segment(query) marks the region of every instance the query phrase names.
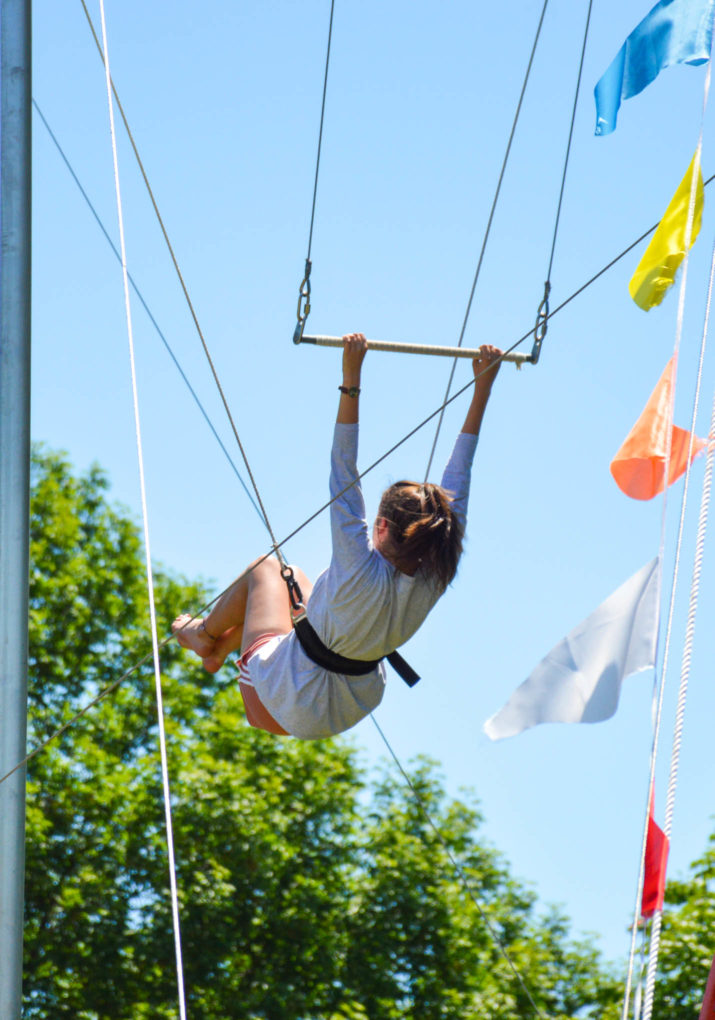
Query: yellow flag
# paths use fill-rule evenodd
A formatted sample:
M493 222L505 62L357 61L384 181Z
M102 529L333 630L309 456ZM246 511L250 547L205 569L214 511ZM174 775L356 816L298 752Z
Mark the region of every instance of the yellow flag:
M697 152L671 201L629 284L629 291L636 304L645 311L660 304L666 292L673 282L677 271L685 255L686 234L693 176ZM690 247L694 244L701 226L704 197L704 188L700 165L698 159L698 176L696 189L694 214Z

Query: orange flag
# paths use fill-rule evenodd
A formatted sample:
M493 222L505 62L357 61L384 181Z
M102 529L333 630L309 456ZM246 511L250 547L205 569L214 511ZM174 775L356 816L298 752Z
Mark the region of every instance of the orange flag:
M633 499L648 500L663 491L669 429L672 437L668 481L670 485L685 472L687 466L690 432L671 424L671 400L674 358L671 358L640 416L610 465L611 472L619 488ZM707 441L694 436L693 457L702 450Z

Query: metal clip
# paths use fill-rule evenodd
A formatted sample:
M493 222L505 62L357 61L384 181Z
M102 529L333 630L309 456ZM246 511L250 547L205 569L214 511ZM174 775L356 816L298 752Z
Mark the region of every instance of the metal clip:
M534 329L534 342L530 357L531 364L536 364L539 359L542 342L546 335L548 327L549 307L549 298L551 287L550 281L547 280L544 285L544 296L538 308L536 321Z
M298 345L301 341L305 326L306 321L311 309L310 302L311 287L310 282L310 276L312 264L310 259L306 259L305 274L300 286L297 311L297 323L293 337L293 342Z
M284 565L281 569L281 575L287 585L290 603L290 611L292 620L294 623L305 615L306 611L302 600L303 598L300 586L294 575L293 569L289 565Z

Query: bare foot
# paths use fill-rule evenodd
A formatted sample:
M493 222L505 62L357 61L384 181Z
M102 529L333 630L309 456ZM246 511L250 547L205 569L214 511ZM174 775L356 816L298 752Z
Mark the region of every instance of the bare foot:
M202 659L202 664L205 669L212 674L218 672L225 660L225 659L217 655L211 655Z
M230 628L217 638L209 654L203 657L203 666L208 672L215 673L220 669L228 655L240 649L242 641L243 625L241 624Z
M182 647L192 650L202 659L210 655L215 645L215 639L210 637L206 632L203 626L203 619L193 618L187 612L178 616L172 624L172 631L178 642Z

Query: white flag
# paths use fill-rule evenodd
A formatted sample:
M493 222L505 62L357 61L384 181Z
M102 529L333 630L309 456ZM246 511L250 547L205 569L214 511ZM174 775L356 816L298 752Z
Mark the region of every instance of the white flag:
M659 619L661 564L658 556L632 576L556 646L551 651L514 693L504 707L484 724L484 731L493 740L515 735L537 724L548 722L598 722L611 717L616 711L623 679L629 675L654 666Z

